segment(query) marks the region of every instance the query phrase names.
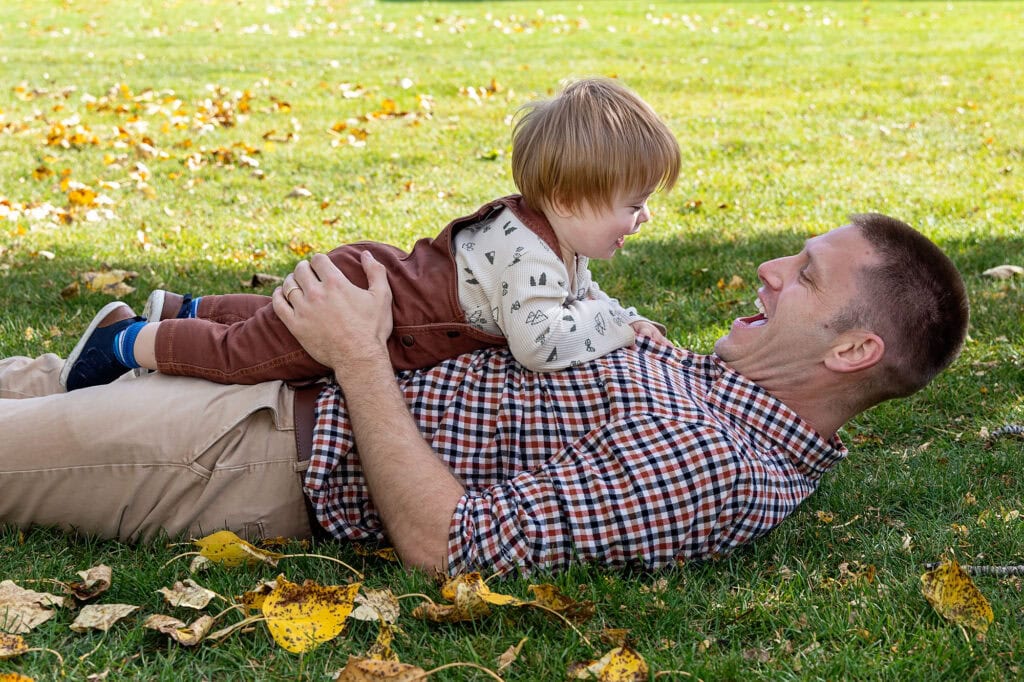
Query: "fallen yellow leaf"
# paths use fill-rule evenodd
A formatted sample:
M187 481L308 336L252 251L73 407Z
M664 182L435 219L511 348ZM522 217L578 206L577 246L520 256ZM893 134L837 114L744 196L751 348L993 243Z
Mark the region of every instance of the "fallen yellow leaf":
M634 650L628 647L616 647L597 660L586 663L571 664L567 672L570 679L597 680L601 682L646 682L649 678L649 669L643 658Z
M346 586L323 586L308 580L302 585L289 582L282 574L276 578L277 586L265 599L262 606L262 611L267 620L267 626L274 640L283 648L293 653L302 653L332 639L342 631L346 619L353 609L354 599L362 583L353 583Z
M278 561L283 555L278 553L259 549L239 537L231 531L223 530L193 541L200 549L200 555L214 562L230 567L259 563L261 562L276 566Z
M945 561L933 570L921 575L922 594L940 615L954 623L970 627L984 634L994 619L994 614L987 600L974 584L970 577L959 565L956 561Z
M6 660L21 655L30 649L22 636L13 634L0 633L0 660Z

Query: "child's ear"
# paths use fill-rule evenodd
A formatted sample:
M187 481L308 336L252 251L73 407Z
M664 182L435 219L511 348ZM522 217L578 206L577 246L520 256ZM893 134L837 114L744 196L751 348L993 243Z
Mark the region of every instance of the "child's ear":
M845 373L868 369L878 363L884 355L885 347L884 342L877 334L863 330L850 330L839 337L824 359L825 366L836 372Z

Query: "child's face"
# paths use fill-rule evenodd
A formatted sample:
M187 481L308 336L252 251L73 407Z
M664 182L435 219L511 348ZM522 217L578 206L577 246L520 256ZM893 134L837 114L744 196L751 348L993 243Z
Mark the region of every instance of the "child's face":
M584 202L575 211L553 210L548 217L562 247L563 255L576 254L598 259L611 258L617 250L623 247L626 237L639 231L641 225L652 217L646 204L650 191L635 195L621 195L614 200L611 207L596 207Z

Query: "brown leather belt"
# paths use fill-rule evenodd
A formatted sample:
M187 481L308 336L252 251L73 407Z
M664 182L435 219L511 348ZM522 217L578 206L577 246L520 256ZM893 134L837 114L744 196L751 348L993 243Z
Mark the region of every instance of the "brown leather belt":
M311 457L312 443L315 418L315 406L317 398L324 387L323 383L294 387L294 417L297 458L299 462L307 462Z
M294 397L294 415L296 452L298 462L308 462L311 457L314 425L316 420L315 413L315 404L325 384L315 384L293 387ZM314 540L323 540L331 538L330 534L321 525L310 500L305 494L304 498L312 536Z

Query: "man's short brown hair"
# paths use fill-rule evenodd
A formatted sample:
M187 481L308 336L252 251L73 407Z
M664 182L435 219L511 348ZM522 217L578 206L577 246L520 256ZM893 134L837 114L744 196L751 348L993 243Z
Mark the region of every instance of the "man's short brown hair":
M850 224L856 227L878 254L880 262L862 269L858 276L857 300L835 321L838 331L860 326L877 334L885 341L885 351L879 373L873 382L874 402L910 395L924 386L957 357L966 335L969 319L969 304L962 277L948 256L925 236L899 220L877 213L851 215Z
M671 189L681 168L678 142L666 125L643 99L616 81L605 78L588 78L570 82L555 98L533 102L523 106L513 132L512 171L517 188L531 207L538 210L550 209L555 202L569 210L576 210L583 201L597 208L610 208L617 197L648 193L660 189Z

